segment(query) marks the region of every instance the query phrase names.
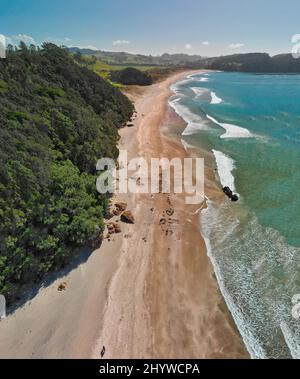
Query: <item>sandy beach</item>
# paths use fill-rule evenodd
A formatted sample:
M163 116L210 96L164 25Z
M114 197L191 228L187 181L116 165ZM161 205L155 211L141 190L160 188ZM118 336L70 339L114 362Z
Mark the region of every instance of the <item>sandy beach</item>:
M221 295L206 250L204 242L199 232L199 206L186 206L185 195L165 194L127 194L114 196L114 202L125 201L135 217L135 225L121 224L122 232L104 240L101 248L90 254L67 274L54 279L47 287L41 288L36 296L0 323L0 358L100 358L101 347L106 346L106 358L249 358L244 345ZM129 158L140 156L148 160L152 157L184 158L188 155L179 140L167 136L168 117L177 117L167 104L172 93L170 89L171 84L186 76L187 72L175 74L161 82L148 87L131 89L129 95L134 102L138 114L133 127L120 130L120 148L128 151ZM224 197L211 169L206 167L205 195L216 200ZM58 287L62 282L67 284L65 291L59 292ZM167 220L162 224L161 219Z

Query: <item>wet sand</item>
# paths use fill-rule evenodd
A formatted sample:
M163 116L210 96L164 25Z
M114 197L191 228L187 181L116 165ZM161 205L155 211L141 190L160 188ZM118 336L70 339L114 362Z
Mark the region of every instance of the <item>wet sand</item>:
M118 269L114 276L109 291L109 300L104 313L103 327L93 357L98 356L101 345L107 346L107 358L243 358L248 357L238 332L220 294L206 250L204 242L199 232L199 218L197 211L201 206L186 206L185 201L185 194L159 194L153 196L141 194L134 197L136 224L130 229L131 237L124 241ZM179 140L170 138L164 132L169 111L168 100L171 94L170 85L187 75L180 73L148 89L131 90L131 96L138 112L135 129L123 129L121 148L127 148L130 140L134 148L130 150L130 156L141 156L148 159L152 157L185 158L187 154ZM224 197L215 181L213 172L206 169L206 195L214 199ZM170 219L166 213L170 209L175 212ZM161 225L161 219L168 219L167 224Z
M113 235L110 240L105 239L100 249L94 252L82 263L68 274L54 281L46 288L41 288L37 296L0 323L0 357L17 358L100 358L101 347L106 346L106 358L249 358L243 343L220 293L206 250L204 242L199 232L198 206L186 206L185 195L165 194L150 195L140 194L116 195L113 201L125 201L135 217L135 225L121 224L122 233ZM180 73L150 87L132 89L129 95L135 103L138 114L133 127L121 129L120 148L128 151L129 158L141 155L148 160L152 157L185 158L187 154L179 140L167 137L165 131L169 115L168 99L171 94L170 85L184 77L185 73ZM206 195L215 199L223 196L211 170L206 168ZM58 292L58 285L66 281L66 291ZM163 218L167 223L160 223Z

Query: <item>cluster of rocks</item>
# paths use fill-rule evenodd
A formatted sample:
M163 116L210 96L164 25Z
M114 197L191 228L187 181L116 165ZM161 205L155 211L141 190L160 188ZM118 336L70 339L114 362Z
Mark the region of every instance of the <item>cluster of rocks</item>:
M110 206L108 210L107 218L110 219L115 216L117 217L121 215L125 210L126 212L127 207L127 203L123 202L119 202L115 204Z
M131 211L126 211L121 214L121 220L125 223L131 224L135 224L135 220L133 215Z
M224 187L223 190L224 193L230 198L232 202L236 202L239 201L239 198L237 194L234 194L232 190L228 187Z
M117 223L112 222L107 225L108 233L110 235L114 234L118 234L121 233L121 228L119 224Z
M130 224L135 224L135 220L133 215L131 211L127 210L127 203L123 202L118 202L114 204L111 204L110 209L109 207L107 218L110 219L114 217L120 217L120 219L115 222L111 222L107 224L107 228L108 232L107 239L111 240L110 239L110 237L114 234L118 234L122 232L120 224L119 225L120 220L125 223Z

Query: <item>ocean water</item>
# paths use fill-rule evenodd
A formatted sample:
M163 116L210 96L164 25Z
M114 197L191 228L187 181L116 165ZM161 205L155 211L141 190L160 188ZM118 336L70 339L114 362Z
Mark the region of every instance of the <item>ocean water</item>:
M214 155L217 178L222 186L229 186L240 195L240 202L235 204L226 199L222 205L217 207L211 200L209 206L201 215L202 230L222 293L240 331L248 350L253 358L300 358L300 321L293 314L293 297L300 293L300 99L300 75L264 75L233 73L211 72L191 76L173 86L175 94L170 100L170 104L188 125L182 136L183 140L189 145L210 150Z

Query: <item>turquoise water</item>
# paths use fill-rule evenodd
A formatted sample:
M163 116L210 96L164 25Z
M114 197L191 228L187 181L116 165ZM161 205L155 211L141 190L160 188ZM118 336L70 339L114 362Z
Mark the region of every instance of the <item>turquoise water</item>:
M208 149L214 153L218 170L217 177L223 186L228 185L240 195L241 199L237 205L227 200L218 208L210 200L208 210L201 214L202 231L207 243L210 257L214 265L222 293L232 313L249 351L254 358L300 358L300 322L292 317L293 296L300 293L300 200L299 196L300 178L300 75L262 75L218 72L205 74L194 75L172 87L176 94L170 101L171 106L189 123L182 137L188 144Z

